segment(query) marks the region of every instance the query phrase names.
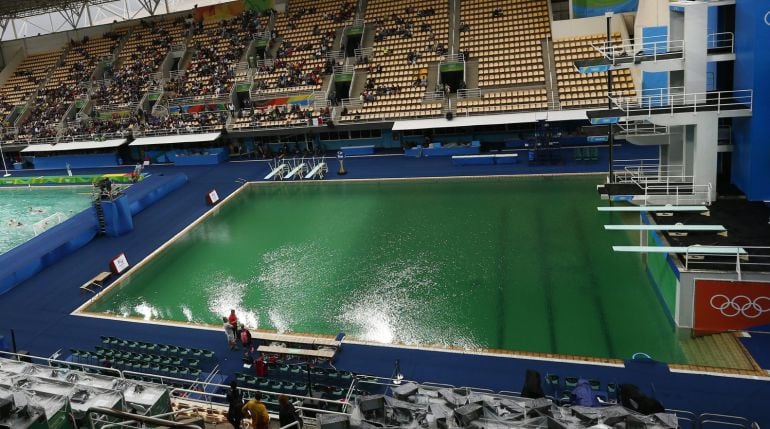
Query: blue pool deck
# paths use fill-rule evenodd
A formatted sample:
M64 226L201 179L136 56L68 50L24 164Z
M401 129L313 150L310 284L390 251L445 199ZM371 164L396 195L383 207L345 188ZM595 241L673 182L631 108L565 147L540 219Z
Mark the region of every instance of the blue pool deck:
M224 374L232 374L240 369L240 352L229 352L223 331L178 326L156 325L71 315L73 311L89 299L89 295L80 295L79 286L106 268L111 257L123 251L131 263L137 263L209 210L204 197L213 188L224 198L240 187L243 180L258 181L270 172L268 162L251 161L192 167L150 166L147 171L154 175L186 174L189 179L188 183L134 217L134 231L116 238L99 237L0 297L0 332L10 344L10 329L15 331L18 348L39 356L48 356L59 350L68 353L69 348L91 349L100 344L100 335L184 345L215 350ZM392 374L395 360L399 359L402 372L409 379L513 391L521 390L525 368L535 369L541 372L600 379L605 382L633 383L653 394L668 408L746 416L766 425L770 423L770 407L766 406L770 391L770 379L756 376L733 376L669 370L665 365L635 364L628 368L579 362L526 358L509 355L477 354L459 351L430 350L411 347L344 343L335 365L341 369L387 377ZM346 179L569 173L601 173L606 171L606 155L600 152L599 160L593 163L556 166L529 166L525 161L517 164L453 166L449 158L408 158L401 156L346 157ZM756 361L767 364L770 351L766 341L748 347L760 355ZM82 170L77 174L131 172L131 166L99 170ZM649 157L643 151L629 150L626 159ZM331 160L328 180L336 180L336 160ZM27 171L13 174L41 175L41 172ZM47 175L67 174L60 171L45 171Z

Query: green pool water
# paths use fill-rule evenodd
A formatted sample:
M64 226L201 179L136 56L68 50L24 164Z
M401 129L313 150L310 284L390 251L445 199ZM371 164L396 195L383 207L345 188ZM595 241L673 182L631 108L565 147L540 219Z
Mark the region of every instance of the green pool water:
M256 184L249 187L86 310L130 317L218 324L232 307L248 325L287 332L334 334L340 332L367 341L495 349L628 359L638 351L668 362L685 363L682 349L637 255L612 253L611 245L631 244L631 237L602 229L604 224L622 222L616 213L598 213L595 186L603 180L596 176L394 181Z
M90 198L91 186L86 187L69 187L47 188L26 187L22 188L6 188L0 189L0 255L28 240L45 229L57 224L59 220L71 217L90 206ZM37 229L33 227L36 223L40 223ZM60 218L56 213L62 214ZM49 225L43 225L47 221Z

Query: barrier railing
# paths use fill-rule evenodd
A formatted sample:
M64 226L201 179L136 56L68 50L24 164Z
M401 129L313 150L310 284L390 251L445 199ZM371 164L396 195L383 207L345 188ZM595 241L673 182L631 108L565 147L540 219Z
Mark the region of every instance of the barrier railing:
M622 44L617 41L609 42L592 43L591 47L602 55L606 60L612 61L623 58L633 58L635 62L639 58L649 59L651 56L653 61L658 61L662 55L668 56L673 53L683 53L685 46L685 40L666 40L664 35L661 41L654 39L650 40L646 39L640 44Z
M618 125L621 130L620 134L627 136L641 136L662 135L666 135L670 133L670 129L669 126L665 126L657 125L647 121L634 121L628 122L619 123Z
M650 90L645 90L645 95L630 97L611 97L613 104L619 109L629 114L633 111L633 115L644 114L650 116L654 114L664 114L668 113L672 114L680 112L695 113L706 110L711 111L735 110L740 109L753 110L753 90L720 91L691 93L675 92L678 88L662 88L650 94Z
M708 40L707 45L708 49L729 49L730 54L734 52L734 41L735 37L732 32L723 32L719 33L712 33L708 35Z
M223 130L224 124L223 125L207 126L190 126L179 128L137 129L133 129L133 137L137 138L144 137L160 136L179 135L198 134L218 132Z
M770 271L770 247L764 246L742 246L738 245L730 246L717 246L707 245L711 249L723 249L724 253L704 252L699 252L699 245L688 246L685 256L685 269L695 269L706 266L712 266L716 264L725 267L730 267L738 275L738 280L742 280L743 273L748 267L755 271Z
M226 94L227 95L213 96L205 95L188 97L168 98L168 106L184 106L189 105L212 104L223 104L228 105L231 101L230 96Z

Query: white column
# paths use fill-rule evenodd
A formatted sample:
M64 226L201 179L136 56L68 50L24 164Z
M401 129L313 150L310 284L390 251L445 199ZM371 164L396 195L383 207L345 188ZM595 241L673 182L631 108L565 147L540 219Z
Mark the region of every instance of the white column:
M708 30L708 4L694 2L685 6L684 21L685 60L684 69L684 80L685 92L689 94L706 92L707 86L706 72L707 64Z
M697 123L693 128L694 130L692 154L692 171L695 185L711 185L711 200L713 201L716 197L717 171L718 141L718 118L716 113L704 113L697 114Z

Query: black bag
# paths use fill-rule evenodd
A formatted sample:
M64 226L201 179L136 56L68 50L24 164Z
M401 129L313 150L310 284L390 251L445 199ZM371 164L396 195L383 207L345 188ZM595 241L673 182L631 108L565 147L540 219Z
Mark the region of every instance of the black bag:
M541 377L539 372L533 370L527 369L526 371L524 385L521 392L522 397L536 399L545 397L543 390L541 386Z
M661 403L654 398L649 397L642 393L637 386L630 384L620 384L620 397L621 405L627 408L645 415L654 414L660 412L665 412L665 409Z

